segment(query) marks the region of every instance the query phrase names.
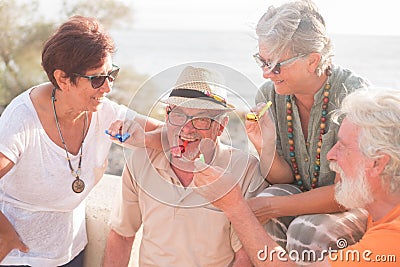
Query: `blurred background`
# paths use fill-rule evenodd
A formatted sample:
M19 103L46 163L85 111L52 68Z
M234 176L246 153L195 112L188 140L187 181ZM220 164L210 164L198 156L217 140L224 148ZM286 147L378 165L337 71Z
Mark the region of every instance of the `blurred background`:
M254 62L252 56L257 50L257 42L254 31L257 21L271 4L280 5L284 0L254 0L250 1L208 0L139 0L135 1L121 0L86 1L70 0L0 0L0 114L11 100L18 94L32 86L48 80L40 65L42 45L59 24L75 14L97 17L108 30L115 41L117 47L114 62L121 67L120 75L116 81L110 98L127 106L134 99L132 108L143 114L149 114L149 108L159 96L160 85L153 84L151 77L173 66L194 61L201 61L217 63L234 70L250 80L253 86L242 86L238 80L234 89L244 99L236 114L245 113L253 105L257 87L263 82L261 70ZM334 1L314 0L326 21L327 28L332 37L335 48L334 63L350 69L367 78L374 84L381 87L400 88L400 31L397 11L392 0L383 0L376 2L357 0L338 0ZM108 173L120 175L123 164L122 149L113 144ZM163 114L155 112L151 115L163 120ZM245 138L245 132L237 136L232 138ZM234 129L239 120L231 120ZM137 93L145 87L146 94ZM177 77L171 77L171 82L175 81ZM246 146L247 142L237 142Z

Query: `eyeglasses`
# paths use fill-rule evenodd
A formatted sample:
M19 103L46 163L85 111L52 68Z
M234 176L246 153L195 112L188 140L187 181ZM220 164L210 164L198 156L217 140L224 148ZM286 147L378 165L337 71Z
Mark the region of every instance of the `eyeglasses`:
M95 89L97 89L101 87L104 83L107 78L109 82L114 82L114 81L118 75L119 71L120 71L120 67L117 67L119 66L113 64L112 67L113 65L114 70L110 71L107 75L92 75L90 76L84 75L77 73L73 73L73 75L74 75L85 78L90 80L92 88Z
M301 54L278 63L273 67L271 62L266 62L266 60L265 59L261 57L259 53L257 53L253 55L253 56L256 62L261 68L265 68L266 67L271 70L272 73L276 74L280 74L281 72L281 68L282 66L290 63L293 62L298 59L305 56L305 54Z
M183 113L171 110L168 110L167 113L168 115L168 119L169 123L175 126L182 126L186 124L190 119L191 122L193 127L198 130L209 130L213 121L216 121L217 118L223 114L220 114L214 117L207 117L193 116L189 116Z

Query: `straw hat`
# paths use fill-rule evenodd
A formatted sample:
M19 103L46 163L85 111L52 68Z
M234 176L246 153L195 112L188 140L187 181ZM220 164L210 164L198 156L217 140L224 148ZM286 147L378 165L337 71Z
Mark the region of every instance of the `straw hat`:
M211 70L203 68L197 68L189 66L183 70L173 88L168 98L161 100L164 103L187 108L219 110L232 110L236 108L232 105L227 103L227 90L223 84L224 80L221 74Z

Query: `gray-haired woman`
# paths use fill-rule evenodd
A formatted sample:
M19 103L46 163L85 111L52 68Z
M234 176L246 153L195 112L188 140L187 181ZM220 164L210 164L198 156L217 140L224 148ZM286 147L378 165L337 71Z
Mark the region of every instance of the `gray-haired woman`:
M249 200L249 204L261 222L266 224L266 230L287 251L296 251L301 254L306 251L315 251L317 258L320 251L330 248L336 249L338 240L344 238L349 245L360 239L365 231L367 214L364 210L358 209L347 211L334 200L334 185L335 173L330 170L326 154L337 141L338 126L331 122L330 117L332 111L340 107L342 99L350 92L369 84L367 80L346 69L332 64L333 50L332 42L326 31L324 19L312 2L305 0L286 3L278 7L271 6L258 22L256 32L258 36L259 52L253 56L262 69L264 78L269 79L261 87L256 98L256 111L261 108L263 102L271 101L272 105L269 111L274 119L274 123L265 116L260 119L261 132L257 122L247 121L248 135L261 157L262 170L265 170L266 178L271 185L256 198ZM271 161L271 150L276 151Z

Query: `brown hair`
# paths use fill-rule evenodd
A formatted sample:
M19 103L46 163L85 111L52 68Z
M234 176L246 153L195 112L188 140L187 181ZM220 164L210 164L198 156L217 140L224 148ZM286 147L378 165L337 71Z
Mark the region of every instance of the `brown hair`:
M54 71L57 69L64 71L70 79L72 83L76 83L76 76L72 73L79 73L84 74L88 70L100 67L104 64L104 59L115 51L114 43L111 37L106 33L104 29L95 18L79 16L73 16L59 27L53 35L46 42L42 51L42 65L49 79L54 86L58 89L58 85L54 77Z

